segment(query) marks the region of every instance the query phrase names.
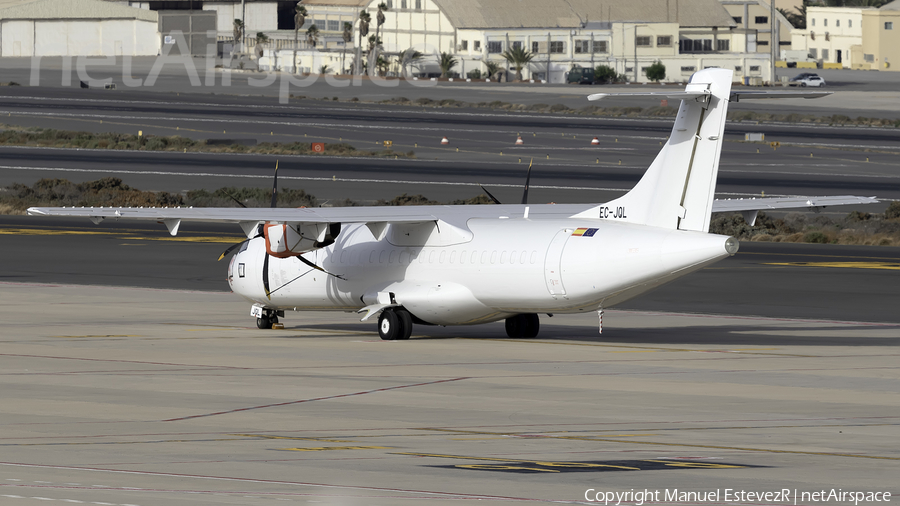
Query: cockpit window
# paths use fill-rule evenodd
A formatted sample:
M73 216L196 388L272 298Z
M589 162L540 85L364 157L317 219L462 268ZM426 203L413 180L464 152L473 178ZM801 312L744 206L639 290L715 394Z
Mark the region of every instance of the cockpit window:
M239 249L238 253L244 252L248 247L249 245L249 241L245 241Z

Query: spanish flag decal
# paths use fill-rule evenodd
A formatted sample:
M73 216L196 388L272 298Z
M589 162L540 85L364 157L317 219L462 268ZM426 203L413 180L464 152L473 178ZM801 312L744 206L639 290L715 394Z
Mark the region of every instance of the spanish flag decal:
M593 237L598 229L596 228L578 228L571 235L574 236Z

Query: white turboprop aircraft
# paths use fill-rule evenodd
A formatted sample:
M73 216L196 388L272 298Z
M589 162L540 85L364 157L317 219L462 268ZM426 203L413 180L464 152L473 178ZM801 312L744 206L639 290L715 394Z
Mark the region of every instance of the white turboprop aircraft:
M378 313L378 329L382 340L409 339L413 324L466 325L505 320L509 337L535 337L539 331L538 314L598 312L608 308L738 252L737 239L708 233L711 211L740 211L752 222L758 210L877 202L873 199L849 196L810 198L713 200L728 102L742 98L819 97L825 92L792 93L759 91L731 92L732 71L708 68L693 75L685 90L666 93L626 93L682 100L670 137L637 186L621 197L601 205L512 205L272 209L208 208L30 208L30 215L85 216L97 223L106 218L162 221L175 236L182 221L239 223L248 237L228 264L228 280L234 292L250 301L259 328L271 328L287 310L336 310L366 313L363 320ZM600 94L588 97L593 101L607 96Z

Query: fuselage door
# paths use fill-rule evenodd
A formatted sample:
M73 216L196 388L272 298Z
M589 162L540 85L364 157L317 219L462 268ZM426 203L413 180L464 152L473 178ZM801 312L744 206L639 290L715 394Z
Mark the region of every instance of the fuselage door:
M554 237L549 245L545 259L545 278L550 295L564 295L566 294L561 275L561 266L562 254L566 243L570 236L572 231L569 229L565 229L558 232Z

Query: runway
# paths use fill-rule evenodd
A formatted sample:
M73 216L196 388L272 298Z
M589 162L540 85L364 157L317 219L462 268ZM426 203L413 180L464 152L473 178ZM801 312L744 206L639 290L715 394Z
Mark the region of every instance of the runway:
M470 198L482 192L477 184L487 185L502 200L517 201L527 165L534 160L533 187L536 202L597 202L616 197L631 187L651 162L671 128L671 120L597 118L471 110L434 109L308 100L277 107L260 98L204 95L201 101L172 95L152 99L125 91L119 100L90 91L79 100L72 91L22 89L0 98L0 115L6 112L6 121L25 126L152 135L182 135L198 139L225 138L272 142L318 141L348 143L361 150L381 150L388 139L396 152L415 152L415 159L338 158L161 152L0 147L0 185L31 184L42 176L87 181L106 175L117 175L136 188L176 192L199 188L214 189L225 186L270 186L271 170L279 160L284 181L303 188L324 201L348 198L363 202L390 199L402 193L419 194L441 201ZM737 198L755 195L831 195L848 193L900 199L900 176L896 171L900 142L895 129L798 125L759 125L728 123L716 195L720 198ZM746 132L765 133L766 143L742 142ZM444 135L450 144L439 144ZM519 136L525 144L514 145Z
M598 491L695 491L790 492L788 499L767 504L794 504L792 494L833 489L897 494L898 438L897 350L900 328L894 324L731 317L609 310L604 335L598 336L594 316L553 317L538 340L506 340L499 325L467 328L418 328L409 342L383 342L350 315L308 313L288 320L285 331L261 331L247 326L246 304L225 293L4 283L0 292L0 318L4 323L0 361L0 403L3 407L0 470L0 502L25 505L57 502L129 505L408 504L590 504ZM728 504L760 504L745 497Z

